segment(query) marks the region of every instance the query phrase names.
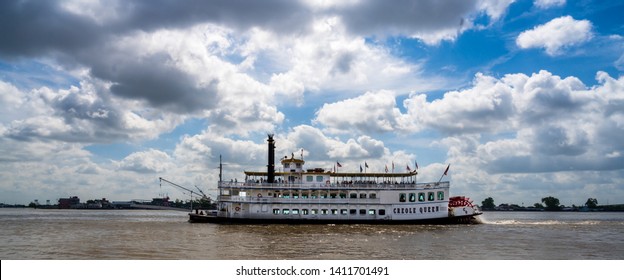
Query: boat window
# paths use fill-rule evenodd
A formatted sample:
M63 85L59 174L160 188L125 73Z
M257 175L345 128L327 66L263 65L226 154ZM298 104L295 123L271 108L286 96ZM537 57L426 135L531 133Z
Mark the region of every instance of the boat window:
M355 209L350 209L349 212L350 215L355 215L357 212L357 210Z
M404 193L400 193L399 196L399 202L406 202L406 194Z
M301 163L296 163L296 167L299 168L301 168L302 164L301 166Z
M221 191L221 195L230 195L230 190L228 189L222 189Z
M273 209L273 214L277 214L275 215L280 214L280 209Z
M438 200L444 200L444 193L443 191L439 191L438 194Z
M299 209L292 209L292 214L294 215L298 215L299 213Z
M330 193L330 198L337 198L337 194L335 193Z
M322 192L320 196L320 198L327 198L328 196L326 192Z
M357 199L357 193L350 193L350 199Z
M338 214L338 210L336 209L331 209L331 214L333 215L337 215Z
M285 170L286 169L289 168L289 164L287 163L286 162L283 166Z
M385 209L379 209L378 211L379 215L385 215Z
M369 215L375 215L376 210L374 209L369 209L368 211Z
M292 197L295 199L299 198L299 196L297 192L293 192Z
M339 195L340 198L342 199L346 199L347 195L346 193L342 193L342 191Z
M308 197L308 193L307 192L303 192L301 195L302 200L303 199L307 199Z
M419 193L418 194L418 201L422 202L425 201L425 193L421 193L423 192Z
M366 193L360 193L360 199L366 199Z
M410 193L409 196L409 202L415 202L416 200L416 194L414 193Z
M360 215L365 215L366 213L366 209L360 209L359 212Z
M316 182L323 182L323 176L316 176Z
M434 192L428 192L428 201L434 201L435 199Z
M328 214L328 210L326 209L321 209L321 214L323 215L327 215Z
M348 211L347 209L341 209L341 211L340 211L342 215L347 215Z
M369 198L372 199L376 199L376 193L371 193L370 195L369 193Z
M318 213L318 209L311 209L311 214L313 215L317 215Z
M313 176L306 176L306 181L309 182L313 182Z
M286 215L290 214L290 210L288 209L283 209L282 212L285 216Z
M309 213L308 209L302 209L301 212L302 215L308 215Z
M239 195L240 190L234 189L236 190L232 190L232 195L235 196Z

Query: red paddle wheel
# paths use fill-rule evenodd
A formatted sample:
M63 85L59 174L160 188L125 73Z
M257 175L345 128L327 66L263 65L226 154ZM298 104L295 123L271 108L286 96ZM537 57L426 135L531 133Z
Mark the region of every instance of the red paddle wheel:
M449 200L449 207L474 207L471 200L468 198L464 196L457 196L453 197L450 197Z

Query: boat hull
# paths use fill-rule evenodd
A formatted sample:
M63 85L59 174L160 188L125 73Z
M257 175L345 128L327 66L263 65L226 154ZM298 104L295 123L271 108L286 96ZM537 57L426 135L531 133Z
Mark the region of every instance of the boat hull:
M480 219L477 217L482 214L480 212L471 215L457 216L451 216L439 218L425 219L399 220L384 219L358 220L352 220L338 219L334 220L330 219L268 219L234 218L221 217L208 215L204 215L193 213L189 213L189 222L194 223L236 224L477 224L481 223Z

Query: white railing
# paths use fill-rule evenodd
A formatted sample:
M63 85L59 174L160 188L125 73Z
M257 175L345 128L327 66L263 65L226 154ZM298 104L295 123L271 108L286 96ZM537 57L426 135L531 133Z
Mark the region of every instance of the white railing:
M271 184L267 183L245 182L220 182L218 186L221 188L255 189L333 189L343 190L364 189L419 189L442 188L448 188L450 184L449 182L420 183L416 184L412 183L353 183L346 184L342 183L331 183L327 184L321 183L273 183Z
M235 202L258 203L286 203L309 204L336 204L359 203L378 203L380 202L379 198L373 199L356 199L334 198L301 198L259 197L247 196L243 197L239 196L231 196L223 195L218 197L219 202Z

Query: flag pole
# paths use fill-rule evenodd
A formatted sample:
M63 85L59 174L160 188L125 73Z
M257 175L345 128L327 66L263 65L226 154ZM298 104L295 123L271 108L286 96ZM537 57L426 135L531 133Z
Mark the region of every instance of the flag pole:
M415 185L417 185L417 181L418 169L419 169L416 159L415 162Z
M439 183L440 183L443 177L443 176L447 175L448 172L450 167L450 164L449 164L446 169L442 176L440 178L438 182Z

